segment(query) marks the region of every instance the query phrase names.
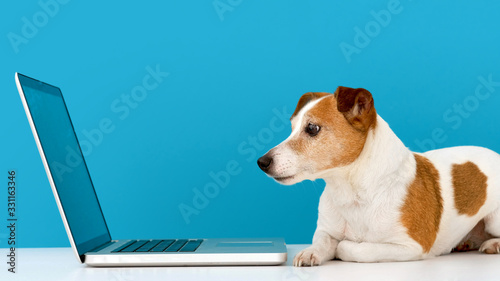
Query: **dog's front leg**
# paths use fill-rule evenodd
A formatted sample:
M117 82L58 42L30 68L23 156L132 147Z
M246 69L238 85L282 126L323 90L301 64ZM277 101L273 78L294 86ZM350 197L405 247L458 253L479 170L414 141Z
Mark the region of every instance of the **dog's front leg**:
M345 228L345 222L333 205L329 192L327 192L327 187L321 196L318 209L319 211L318 215L317 228L314 234L312 244L311 246L303 250L296 255L293 261L294 266L311 266L318 265L328 260L332 260L335 256L336 249L339 242L344 236L343 232Z
M376 243L362 242L360 243L346 240L342 240L338 245L336 257L344 261L365 262L403 261L405 261L422 259L422 250L419 246L384 243Z
M335 256L335 252L339 241L332 237L326 232L321 230L317 230L314 235L313 240L313 245L303 250L296 255L293 261L293 266L311 266L318 265L325 261L333 259Z

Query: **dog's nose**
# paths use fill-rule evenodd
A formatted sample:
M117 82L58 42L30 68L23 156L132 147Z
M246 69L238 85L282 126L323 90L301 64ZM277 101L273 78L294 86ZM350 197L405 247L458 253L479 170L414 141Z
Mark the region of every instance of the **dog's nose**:
M263 156L259 158L257 162L260 169L266 172L268 171L270 166L272 162L272 157L271 157L266 154L266 155Z

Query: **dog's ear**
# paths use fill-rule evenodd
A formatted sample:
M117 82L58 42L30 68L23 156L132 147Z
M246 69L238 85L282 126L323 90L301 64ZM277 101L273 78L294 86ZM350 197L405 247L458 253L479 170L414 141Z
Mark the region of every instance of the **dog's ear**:
M356 88L356 89L347 87L339 86L334 94L336 98L338 111L342 113L352 126L359 130L364 131L368 130L371 126L375 126L377 115L374 106L373 98L370 92L363 88Z
M314 100L318 99L327 95L330 95L330 93L318 92L309 92L302 95L302 96L299 100L295 110L290 118L290 120L294 118L303 107L310 102Z

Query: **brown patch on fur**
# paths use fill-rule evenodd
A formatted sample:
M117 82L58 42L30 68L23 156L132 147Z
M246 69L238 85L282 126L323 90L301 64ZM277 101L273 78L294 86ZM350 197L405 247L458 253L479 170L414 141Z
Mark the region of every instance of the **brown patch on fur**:
M327 95L330 95L330 93L318 92L308 92L301 96L301 97L299 100L295 110L290 118L291 119L296 116L301 109L308 103L314 100L318 99Z
M463 164L454 164L452 167L452 181L454 189L455 206L457 209L459 214L464 214L470 216L472 216L476 214L482 206L486 200L487 176L473 163L469 161Z
M289 144L293 150L299 153L307 153L309 159L314 159L315 166L316 170L323 170L335 167L346 165L354 161L360 154L364 146L368 132L366 131L360 131L353 127L346 119L342 113L337 110L337 100L331 93L330 96L326 97L309 110L304 116L306 123L313 123L321 126L321 131L317 136L313 137L308 136L305 132L300 132L301 135L290 140ZM297 124L299 127L303 124Z
M481 220L462 240L453 250L453 252L459 252L479 250L479 249L483 242L494 237L485 231L485 225L484 220Z
M334 94L337 100L337 110L342 113L352 126L361 131L366 131L371 127L376 126L377 113L374 107L374 101L370 92L363 88L351 88L339 86Z
M425 253L428 253L431 249L437 236L443 208L441 193L439 182L439 173L432 163L426 158L420 155L414 154L416 162L416 175L414 181L408 188L408 192L404 204L401 209L402 215L401 219L402 223L407 229L409 236L421 245Z

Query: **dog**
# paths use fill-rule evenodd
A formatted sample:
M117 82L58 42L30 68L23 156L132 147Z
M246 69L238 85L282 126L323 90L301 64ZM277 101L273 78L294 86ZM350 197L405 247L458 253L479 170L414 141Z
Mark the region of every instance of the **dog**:
M291 185L306 180L324 179L326 185L319 201L317 227L314 234L312 245L298 253L293 260L294 266L314 266L335 258L345 261L362 262L376 262L407 261L425 259L456 251L478 250L488 254L499 254L500 247L500 155L486 148L465 146L434 150L423 153L411 152L376 112L372 94L364 88L350 88L340 86L334 93L310 92L301 97L291 118L292 132L288 138L258 159L258 167L280 184Z

